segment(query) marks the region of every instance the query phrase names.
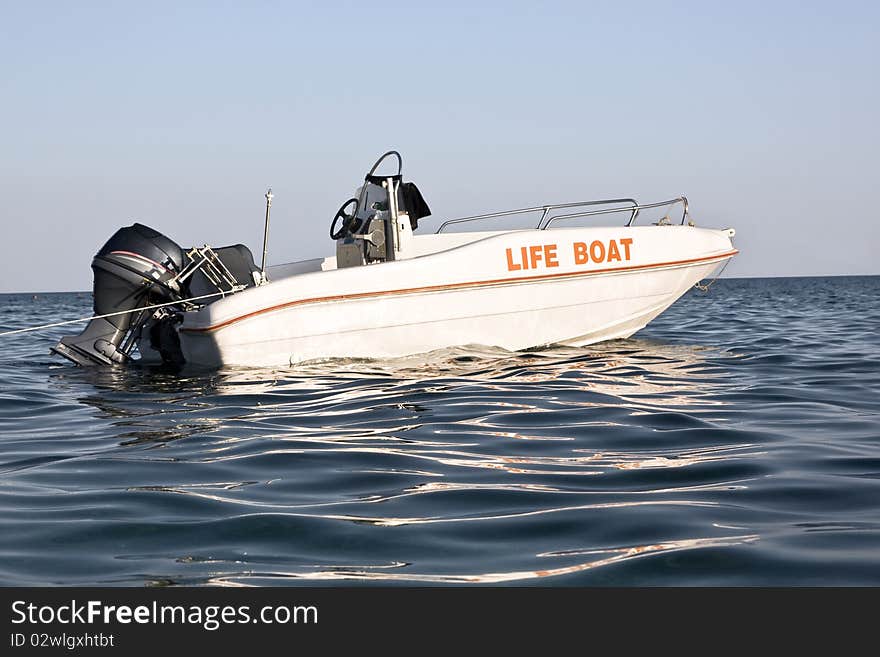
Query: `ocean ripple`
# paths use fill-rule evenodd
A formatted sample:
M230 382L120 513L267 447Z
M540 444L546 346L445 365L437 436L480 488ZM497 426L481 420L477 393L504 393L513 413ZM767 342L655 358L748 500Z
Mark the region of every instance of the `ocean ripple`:
M125 370L78 369L46 353L69 326L3 339L0 371L0 583L6 585L275 585L328 583L637 585L880 584L880 277L720 280L708 294L694 290L633 338L580 348L556 348L517 353L476 345L395 360L328 360L280 370L244 369L172 372L138 367ZM0 295L0 327L8 329L88 314L90 294Z

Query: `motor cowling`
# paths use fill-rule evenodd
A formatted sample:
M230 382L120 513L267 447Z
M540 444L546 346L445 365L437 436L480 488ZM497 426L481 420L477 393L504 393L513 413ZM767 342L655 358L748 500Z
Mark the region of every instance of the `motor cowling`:
M94 312L97 316L120 312L112 317L92 319L80 335L64 337L52 350L80 365L110 365L128 362L132 344L130 336L148 317L139 315L137 309L159 303L184 299L189 292L177 283L176 279L184 266L185 254L179 245L157 231L143 224L135 223L116 232L99 251L92 260Z

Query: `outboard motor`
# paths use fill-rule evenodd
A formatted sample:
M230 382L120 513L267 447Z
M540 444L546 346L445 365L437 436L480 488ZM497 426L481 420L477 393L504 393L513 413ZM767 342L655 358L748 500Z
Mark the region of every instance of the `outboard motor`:
M93 295L95 315L102 315L118 312L123 313L111 317L92 319L80 335L64 337L52 350L80 365L109 365L127 363L142 324L149 318L149 311L137 312L137 308L185 298L189 291L177 281L185 263L185 254L179 245L153 229L138 223L116 232L95 256L91 265L94 273Z

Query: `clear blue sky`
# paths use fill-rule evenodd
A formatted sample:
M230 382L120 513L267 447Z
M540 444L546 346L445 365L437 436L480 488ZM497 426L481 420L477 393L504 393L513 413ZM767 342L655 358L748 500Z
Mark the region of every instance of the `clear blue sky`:
M0 261L0 291L91 289L90 258L115 229L137 218L185 245L243 243L260 250L264 188L274 188L271 260L280 262L329 253L328 222L378 154L392 147L403 151L407 176L417 182L438 218L529 204L624 195L647 201L686 193L700 225L737 228L741 254L726 272L738 276L880 273L878 211L872 204L880 187L880 4L835 2L551 3L410 2L68 3L0 1L0 218L6 249Z

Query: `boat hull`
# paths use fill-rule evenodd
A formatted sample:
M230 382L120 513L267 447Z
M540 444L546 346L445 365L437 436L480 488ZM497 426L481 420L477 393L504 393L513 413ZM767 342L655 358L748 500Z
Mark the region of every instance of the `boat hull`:
M653 226L633 228L604 228L506 232L482 237L470 244L413 259L351 269L299 274L219 301L186 317L180 331L182 351L188 363L203 365L282 366L315 359L339 357L376 358L400 357L464 344L480 344L518 350L554 344L579 346L633 335L700 280L708 277L734 254L729 232L688 227Z

